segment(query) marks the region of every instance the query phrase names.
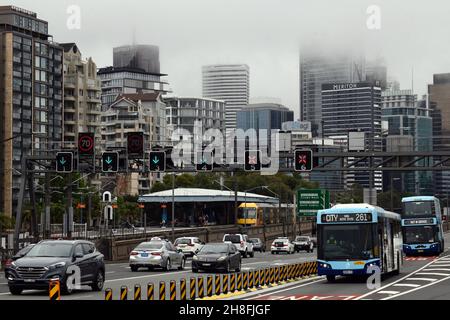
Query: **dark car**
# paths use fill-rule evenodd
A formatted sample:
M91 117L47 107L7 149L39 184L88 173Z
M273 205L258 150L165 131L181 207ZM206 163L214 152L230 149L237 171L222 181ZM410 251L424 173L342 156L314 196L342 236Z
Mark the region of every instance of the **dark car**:
M297 236L294 241L294 247L296 252L301 252L299 251L304 250L307 252L313 252L314 246L313 241L312 243L311 237L307 236Z
M200 270L206 270L213 271L220 270L224 271L228 273L232 270L238 273L241 269L241 255L234 245L229 243L212 243L210 244L206 244L201 248L197 254L193 256L192 263L192 272L197 272Z
M251 238L250 241L251 241L253 245L253 249L254 251L265 252L266 248L266 247L265 243L260 240L262 239L256 238Z
M21 294L22 290L35 289L48 290L50 280L59 280L61 284L61 289L63 293L69 294L73 291L74 287L73 283L81 285L89 285L95 291L102 291L105 279L105 267L103 254L97 251L93 243L87 241L47 240L43 240L34 246L25 256L14 261L6 270L6 275L10 292L14 295Z
M4 266L5 268L5 278L7 278L7 274L6 270L11 266L12 262L16 261L18 259L23 257L32 249L35 244L30 244L17 252L14 256L9 259L7 259Z

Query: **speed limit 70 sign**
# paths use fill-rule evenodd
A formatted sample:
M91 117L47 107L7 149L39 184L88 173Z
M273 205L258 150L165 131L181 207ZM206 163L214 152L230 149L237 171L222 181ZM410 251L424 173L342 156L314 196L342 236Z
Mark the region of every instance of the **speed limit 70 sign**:
M95 139L95 134L93 133L80 133L78 139L78 151L79 155L94 155Z

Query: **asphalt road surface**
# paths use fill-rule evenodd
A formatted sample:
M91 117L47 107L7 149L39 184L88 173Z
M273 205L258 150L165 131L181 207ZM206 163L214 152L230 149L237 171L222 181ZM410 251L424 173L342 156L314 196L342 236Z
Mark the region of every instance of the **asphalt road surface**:
M335 283L330 283L323 277L319 277L309 280L265 290L237 297L237 299L260 300L373 300L393 300L397 299L402 300L450 300L450 246L450 233L445 234L445 242L447 246L447 250L440 257L406 257L399 276L392 276L388 275L381 283L381 287L377 289L368 289L365 279L354 279L347 277L341 277L337 278Z
M191 271L191 260L189 257L185 269L181 271L175 270L168 272L160 270L149 271L140 268L138 272L131 272L127 262L106 264L106 282L104 288L111 288L113 291L113 299L118 301L121 286L127 286L129 289L128 299L132 299L133 289L136 283L142 287L142 299L145 299L148 283L153 283L156 292L160 281L166 281L167 290L171 280L178 281L183 278L187 280L189 288L189 278L203 275L205 278L204 282L206 288L206 277L211 274L202 272L193 274ZM279 254L273 255L269 252L262 253L256 252L254 258L242 258L242 271L250 270L285 264L296 263L316 260L316 250L312 253L307 253L303 252L288 255L286 254ZM3 272L0 276L0 300L49 300L47 292L31 290L25 291L19 296L14 296L10 294ZM61 296L61 300L104 300L104 292L95 292L91 291L90 287L83 288L69 296ZM154 297L158 297L157 292ZM166 294L168 297L168 290Z

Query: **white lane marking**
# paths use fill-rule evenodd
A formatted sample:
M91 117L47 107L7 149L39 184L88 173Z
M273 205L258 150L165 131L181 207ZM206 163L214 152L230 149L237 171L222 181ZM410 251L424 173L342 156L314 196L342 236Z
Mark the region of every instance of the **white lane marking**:
M327 280L321 279L319 280L315 280L315 281L304 284L303 284L296 286L292 286L284 289L271 291L270 293L269 293L258 295L254 297L250 297L250 300L257 300L257 299L265 296L269 296L275 293L278 293L295 289L313 284L326 281Z
M436 267L450 267L450 264L446 262L442 263L435 263Z
M449 277L444 278L440 280L433 282L423 286L416 288L413 289L399 294L394 296L388 297L381 300L389 300L400 296L414 292L418 290L423 289L425 288L450 279L450 275Z
M429 278L408 278L404 280L413 281L427 281L432 282L437 281L437 279Z
M417 275L422 275L437 276L443 276L445 277L450 276L450 274L441 273L433 272L419 272L421 273L417 273Z
M399 291L380 291L376 293L381 294L387 294L392 295L400 293Z
M450 271L450 268L436 268L432 267L434 268L429 268L422 270L425 271Z
M117 272L115 271L109 271L105 272L105 274L112 274Z
M8 283L6 282L4 283L0 283L0 285L6 285Z
M398 283L400 284L395 284L392 286L397 287L414 287L412 288L420 287L420 285L418 284L412 284L402 283Z
M176 272L172 272L155 274L150 274L143 276L132 277L113 279L105 281L105 283L111 282L115 282L120 281L137 279L153 277L158 277L162 275L170 275L177 274L188 273L191 271L180 271Z
M84 296L74 297L66 298L63 300L84 300L88 298L95 297L92 295L82 295Z
M359 300L376 293L389 287L395 284L405 280L411 280L413 279L408 277L410 277L416 273L421 271L431 265L437 261L435 260L433 260L421 268L420 268L414 272L407 275L401 278L378 289L376 289L365 294L361 296L356 298L355 300ZM434 279L430 280L434 282L437 279ZM443 258L439 259L437 260L439 261ZM424 279L422 278L417 278L420 279Z

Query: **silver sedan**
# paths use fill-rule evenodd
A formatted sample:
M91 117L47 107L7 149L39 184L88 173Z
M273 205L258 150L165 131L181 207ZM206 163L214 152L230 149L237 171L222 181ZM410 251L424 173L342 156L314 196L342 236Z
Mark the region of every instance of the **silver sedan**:
M144 242L140 244L130 253L129 260L129 264L132 272L136 272L141 267L145 267L151 270L156 267L162 268L167 271L171 270L172 268L176 267L180 270L184 269L186 261L186 258L183 253L176 249L171 242L159 240L157 241Z

